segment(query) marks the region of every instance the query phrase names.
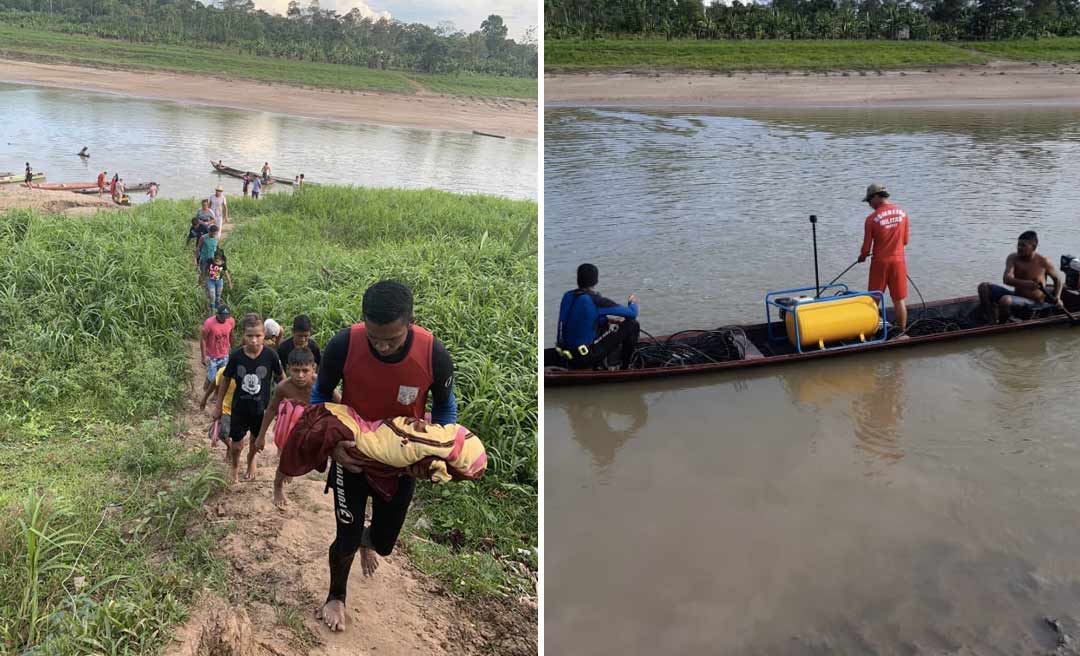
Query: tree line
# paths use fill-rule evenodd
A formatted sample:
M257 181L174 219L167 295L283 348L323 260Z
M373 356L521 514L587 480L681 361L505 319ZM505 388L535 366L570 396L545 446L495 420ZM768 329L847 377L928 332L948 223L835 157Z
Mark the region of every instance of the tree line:
M500 15L490 15L477 30L467 33L446 22L437 27L388 19L366 17L356 8L343 15L320 7L318 0L313 0L305 7L292 0L284 17L256 9L253 0L218 0L212 5L193 0L0 0L0 23L144 43L160 43L234 48L242 53L315 62L355 65L381 69L399 69L430 73L468 73L535 78L538 73L538 53L535 28L531 28L520 42L507 38L508 29Z
M545 38L593 38L622 35L653 35L671 38L732 39L879 39L906 38L922 40L988 40L1080 35L1080 0L928 0L921 2L902 0L775 0L768 4L734 0L728 5L718 2L706 6L702 0L545 0Z

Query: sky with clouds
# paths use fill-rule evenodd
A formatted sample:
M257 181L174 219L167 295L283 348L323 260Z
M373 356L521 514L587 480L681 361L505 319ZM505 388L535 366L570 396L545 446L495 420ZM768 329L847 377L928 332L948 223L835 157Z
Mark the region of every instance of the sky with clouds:
M375 18L386 16L408 23L422 23L435 26L444 21L452 21L460 31L471 32L479 29L481 22L491 14L501 15L509 30L509 38L520 38L529 27L537 25L539 0L320 0L320 6L324 9L334 9L340 14L345 14L355 7L359 8L364 15ZM274 13L284 14L289 0L255 0L256 7ZM300 0L301 6L306 7L310 0Z

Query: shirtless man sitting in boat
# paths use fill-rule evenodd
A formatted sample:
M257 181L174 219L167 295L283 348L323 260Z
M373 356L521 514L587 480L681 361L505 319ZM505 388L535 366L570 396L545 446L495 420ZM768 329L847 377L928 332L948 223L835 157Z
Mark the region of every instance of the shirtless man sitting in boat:
M1008 320L1011 307L1035 306L1044 303L1051 303L1062 306L1060 296L1064 286L1062 277L1049 259L1035 252L1038 244L1037 234L1033 231L1026 231L1019 236L1016 252L1007 257L1003 283L1015 289L984 282L979 285L978 292L982 308L986 318L990 323L1003 323ZM1044 282L1048 275L1054 280L1054 297L1048 300Z

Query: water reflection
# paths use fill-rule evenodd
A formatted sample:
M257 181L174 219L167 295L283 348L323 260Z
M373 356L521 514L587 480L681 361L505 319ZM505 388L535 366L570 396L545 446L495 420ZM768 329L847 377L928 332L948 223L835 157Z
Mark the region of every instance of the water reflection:
M642 394L634 391L607 397L603 404L597 404L595 398L586 393L562 406L567 415L573 438L591 455L596 466L602 471L613 464L617 452L628 441L634 438L636 434L648 420L648 406Z

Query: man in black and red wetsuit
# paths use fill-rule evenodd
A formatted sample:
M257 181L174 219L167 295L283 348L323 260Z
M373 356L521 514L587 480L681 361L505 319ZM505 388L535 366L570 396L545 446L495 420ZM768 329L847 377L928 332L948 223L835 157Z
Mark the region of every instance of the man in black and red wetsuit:
M394 281L382 281L367 288L362 301L363 321L341 330L326 343L311 403L330 402L338 383L342 383L342 401L368 421L402 416L423 417L429 392L432 398L432 421L438 425L457 422L457 408L453 390L453 363L444 345L425 329L413 324L413 297L409 287ZM333 452L327 487L334 490L336 538L329 548L330 584L329 596L317 615L335 632L344 628L346 590L351 565L359 548L364 576L371 576L379 564L377 555L388 556L395 545L415 489L413 477L401 477L396 495L387 503L373 492L357 460L349 456L342 441ZM368 496L373 500L371 525L364 526ZM419 466L412 475L424 476Z

